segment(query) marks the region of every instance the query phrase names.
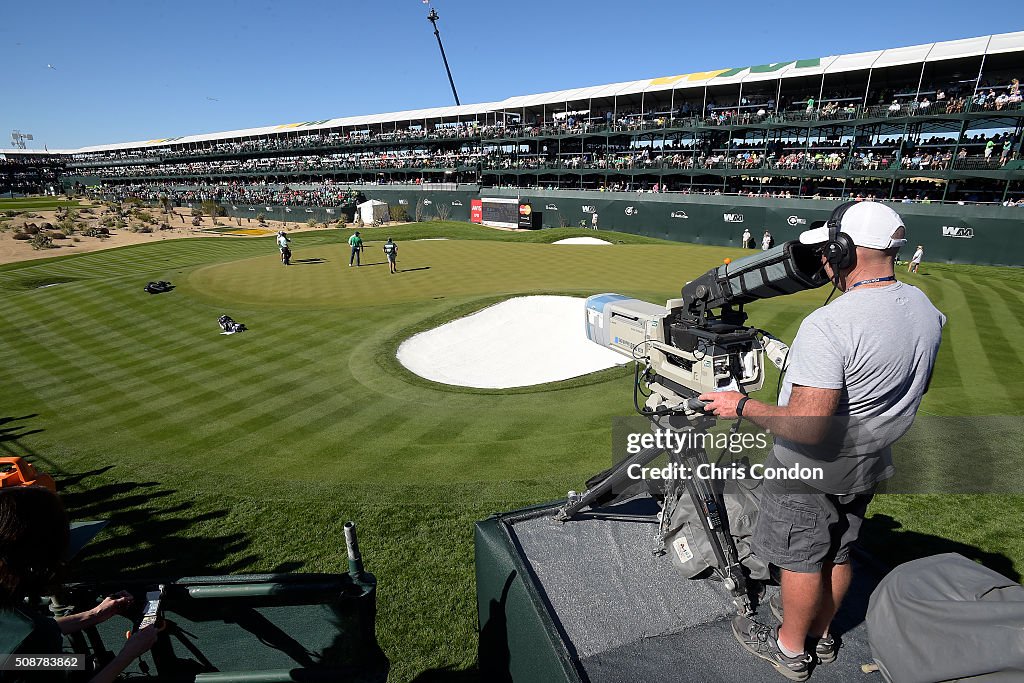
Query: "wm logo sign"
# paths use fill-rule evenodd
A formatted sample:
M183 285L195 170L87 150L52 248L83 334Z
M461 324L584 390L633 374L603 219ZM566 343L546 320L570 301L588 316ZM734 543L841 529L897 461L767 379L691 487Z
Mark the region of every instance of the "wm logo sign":
M944 237L963 238L973 238L974 232L972 228L960 226L942 226L942 234Z

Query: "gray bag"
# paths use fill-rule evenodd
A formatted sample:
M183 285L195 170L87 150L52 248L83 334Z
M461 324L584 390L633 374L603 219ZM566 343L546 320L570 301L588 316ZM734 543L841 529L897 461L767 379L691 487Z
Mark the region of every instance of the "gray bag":
M672 512L669 529L665 545L673 563L690 579L717 565L711 541L705 532L696 506L689 496L684 492ZM750 579L769 580L769 566L752 553L749 542L756 524L760 497L760 482L727 480L722 491L729 527L741 563L749 572Z
M966 680L976 683L1005 683L1024 680L1024 587L958 554L950 553L923 558L900 565L882 580L871 596L866 618L872 655L886 681L898 683L931 683L939 681Z

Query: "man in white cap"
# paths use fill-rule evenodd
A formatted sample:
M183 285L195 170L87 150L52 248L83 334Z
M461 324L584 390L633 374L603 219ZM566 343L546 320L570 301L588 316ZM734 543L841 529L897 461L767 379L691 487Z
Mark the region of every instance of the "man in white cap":
M768 602L781 624L777 629L741 615L733 619L733 633L745 649L767 661L790 680L806 680L815 664L835 661L839 644L829 628L851 582L850 548L857 539L868 504L878 483L894 474L890 446L908 430L930 380L945 318L919 289L896 280L893 269L896 252L906 243L904 222L894 210L879 202L849 202L838 207L826 223L816 223L800 235L800 243L817 247L824 270L842 295L804 318L792 345L777 407L732 391L701 394L707 411L729 420L741 416L774 433L776 443L765 467L819 467L825 476L814 480L787 482L765 480L752 546L757 556L781 569L781 593Z

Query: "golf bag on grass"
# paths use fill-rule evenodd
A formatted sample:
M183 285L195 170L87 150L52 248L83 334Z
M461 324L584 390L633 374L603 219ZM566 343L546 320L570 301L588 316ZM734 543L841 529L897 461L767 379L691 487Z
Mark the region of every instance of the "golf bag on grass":
M223 315L217 320L222 330L222 334L234 334L234 333L246 331L247 327L243 324L235 321L228 315Z
M974 683L999 683L1024 680L1024 587L1009 579L958 554L948 553L919 559L900 565L882 580L871 596L866 617L872 655L886 681L898 683L919 683L958 680Z
M164 281L157 281L155 282L151 281L144 287L144 291L150 294L157 294L171 291L174 287L170 282Z

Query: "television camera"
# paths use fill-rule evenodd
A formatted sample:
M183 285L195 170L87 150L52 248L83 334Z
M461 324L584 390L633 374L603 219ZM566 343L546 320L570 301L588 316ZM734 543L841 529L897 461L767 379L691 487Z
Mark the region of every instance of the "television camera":
M742 307L750 302L819 287L829 281L815 248L791 241L757 254L712 269L682 287L680 299L670 299L664 307L616 294L590 296L586 303L586 333L590 340L636 360L633 389L635 410L651 420L652 429L694 435L705 434L715 421L697 397L703 393L731 390L747 393L762 389L765 377L765 357L783 371L789 347L765 331L745 325L747 316ZM666 553L678 540L678 531L673 524L678 507L688 505L683 496L688 494L713 555L709 567L731 593L738 612L750 614L752 607L746 571L730 529L723 490L704 478L665 479L658 495L662 510L656 517L660 530L659 553ZM564 522L582 514L601 515L599 507L611 502L614 488L634 483L628 474L634 466L648 464L667 450L660 444L643 449L589 480L585 493L571 492L555 518ZM697 466L709 464L703 438L688 438L684 448L668 451L669 462L681 471L697 472ZM684 552L693 555L688 543Z

